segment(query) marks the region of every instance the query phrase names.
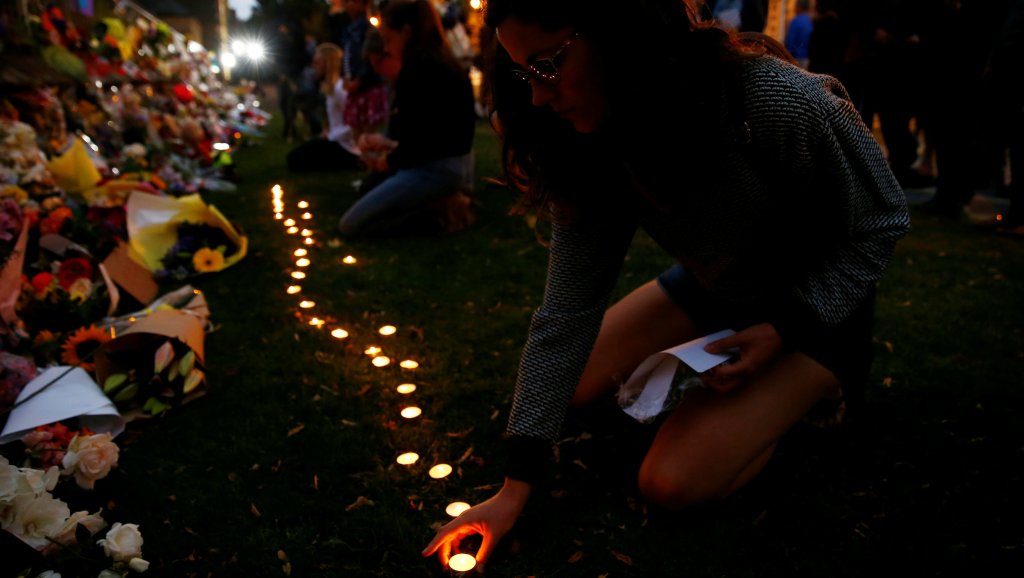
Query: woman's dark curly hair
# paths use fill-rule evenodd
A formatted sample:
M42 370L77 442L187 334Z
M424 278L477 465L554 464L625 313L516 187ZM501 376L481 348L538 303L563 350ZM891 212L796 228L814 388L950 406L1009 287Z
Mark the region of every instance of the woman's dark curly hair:
M531 106L530 86L513 77L510 70L516 66L501 45L492 41L486 68L487 87L485 92L496 129L503 138L503 166L508 183L523 193L517 211L535 210L551 203L576 207L595 202L607 190L649 167L681 166L680 151L697 166L700 151L708 147L700 138L713 128L723 86L734 63L764 51L739 41L736 36L701 18L692 0L486 0L484 11L485 25L492 30L511 17L552 31L571 28L587 39L606 74L609 117L597 134L578 134L570 124L545 107ZM667 139L683 145L659 148L652 145Z

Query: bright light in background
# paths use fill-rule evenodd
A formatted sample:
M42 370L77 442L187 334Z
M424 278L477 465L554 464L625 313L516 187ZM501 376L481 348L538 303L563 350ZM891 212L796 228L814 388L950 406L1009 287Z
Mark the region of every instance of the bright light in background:
M252 15L253 10L258 0L228 0L228 5L235 13L236 18L241 21L248 20Z
M480 10L482 4L481 0L470 0L469 4L472 9L476 10Z

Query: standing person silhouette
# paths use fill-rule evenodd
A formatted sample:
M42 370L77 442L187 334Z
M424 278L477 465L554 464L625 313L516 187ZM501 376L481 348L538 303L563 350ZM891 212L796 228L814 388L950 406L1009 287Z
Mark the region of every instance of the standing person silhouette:
M754 478L770 459L781 436L800 421L814 417L841 418L844 400L856 399L865 384L873 352L871 333L876 286L909 222L906 201L878 146L839 83L737 43L735 34L698 20L690 3L677 0L636 0L624 14L612 0L490 0L485 7L485 25L495 29L498 43L488 77L507 181L521 193L522 206L540 211L552 224L545 296L531 319L507 427L509 455L504 484L496 494L440 528L422 554L438 554L444 564L471 534L483 536L477 559L482 565L515 522L544 475L552 444L558 439L568 407L610 403L617 388L650 355L719 330L732 329L737 333L706 345L708 353L733 355L733 362L715 367L664 417L636 475L640 492L651 504L673 510L729 496ZM606 309L636 228L642 227L678 264ZM648 106L651 93L674 105L660 109L657 122L636 113ZM621 76L645 79L643 92ZM621 46L645 46L644 59Z
M387 89L382 78L373 68L364 56L364 48L367 35L372 28L368 16L368 0L343 0L343 5L350 22L342 33L344 57L343 64L344 86L348 94L344 115L345 123L352 128L357 139L364 133L382 130L389 113Z

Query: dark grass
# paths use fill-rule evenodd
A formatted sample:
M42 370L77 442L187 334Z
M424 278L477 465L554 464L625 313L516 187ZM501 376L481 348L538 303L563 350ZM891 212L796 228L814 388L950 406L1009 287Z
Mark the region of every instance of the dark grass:
M217 330L206 337L210 393L158 420L132 426L125 438L120 468L98 487L115 500L106 506L109 520L140 523L151 576L285 576L285 558L292 576L444 576L437 561L419 556L450 500L482 501L501 479L503 451L499 439L507 417L518 356L531 311L542 292L546 253L522 218L508 216L512 195L481 179L497 175L497 142L483 123L477 141L479 220L469 231L451 236L352 241L331 249L337 219L354 198L351 173L288 176L284 166L285 143L273 138L239 153L240 191L206 196L250 236L250 254L236 266L195 284L205 291ZM841 431L825 433L798 428L783 440L773 461L755 482L726 502L675 515L645 509L631 485L637 447L649 431L612 439L600 431L569 424L549 486L538 493L487 569L491 576L953 576L970 576L1023 566L1022 487L1024 372L1024 243L914 212L912 229L880 287L876 359L866 405ZM286 294L298 241L272 219L270 186L284 185L289 216L298 217L295 201L309 200L317 240L303 295L318 302L315 310L353 333L342 343L297 319L297 299ZM659 273L668 261L643 234L632 249L617 291L622 294ZM420 360L420 369L373 368L362 351L374 343L395 359ZM429 479L425 470L438 461L457 464L456 473L441 482ZM424 416L409 422L397 414L405 402L422 406ZM397 466L394 457L409 449L423 456L414 467ZM420 386L410 399L393 392L405 380ZM400 327L397 335L383 339L374 331L386 322ZM348 253L360 259L353 267L338 263ZM349 509L362 496L373 503Z

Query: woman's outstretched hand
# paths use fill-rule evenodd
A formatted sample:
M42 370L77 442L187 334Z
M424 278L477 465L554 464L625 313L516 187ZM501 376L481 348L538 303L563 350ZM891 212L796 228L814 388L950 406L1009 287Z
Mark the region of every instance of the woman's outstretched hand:
M421 553L428 557L436 552L442 564L446 567L453 553L458 553L461 540L475 534L481 534L482 540L479 550L474 555L477 561L477 570L481 571L495 546L511 529L525 506L529 496L531 487L528 483L507 478L503 487L496 495L462 513L459 517L440 528L433 539Z
M752 326L732 335L708 344L704 348L708 353L727 354L731 349L738 352L733 361L716 366L701 376L706 386L720 392L729 391L764 369L778 358L783 350L782 338L772 324L763 323Z

